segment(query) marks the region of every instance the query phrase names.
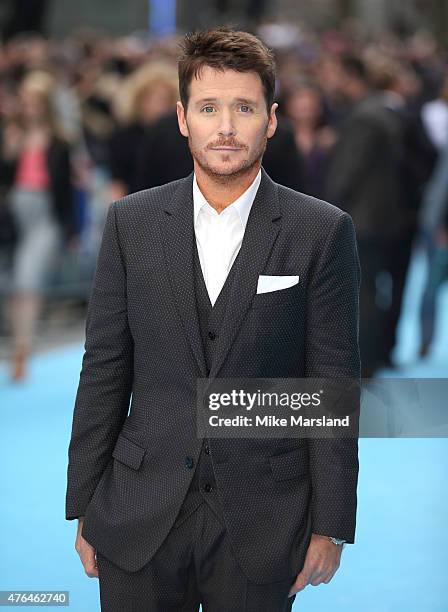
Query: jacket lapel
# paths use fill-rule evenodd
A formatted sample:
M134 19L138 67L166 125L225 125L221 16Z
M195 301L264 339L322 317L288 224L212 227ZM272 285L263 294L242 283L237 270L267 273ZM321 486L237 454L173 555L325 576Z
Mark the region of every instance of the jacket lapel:
M195 236L194 229L192 183L194 179L192 173L181 181L172 199L164 206L164 217L162 221L164 248L171 282L179 314L183 324L184 330L201 373L201 376L205 378L207 369L203 350L196 304L193 270L193 249Z

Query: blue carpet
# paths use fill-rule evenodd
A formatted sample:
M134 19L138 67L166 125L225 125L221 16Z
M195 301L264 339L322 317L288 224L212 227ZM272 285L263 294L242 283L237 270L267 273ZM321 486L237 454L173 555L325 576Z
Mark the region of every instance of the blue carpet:
M448 610L448 532L446 528L448 497L446 470L448 463L448 439L361 439L360 444L360 465L358 521L355 546L347 545L342 554L342 564L330 584L308 587L297 596L294 610L306 612L440 612ZM1 500L0 523L1 527L0 590L69 590L71 599L70 608L73 612L93 612L100 609L98 580L86 577L74 547L77 521L67 522L64 517L67 456L73 407L80 371L83 347L79 344L33 357L30 367L30 378L21 387L8 384L5 370L0 370L0 458L3 468L0 473ZM413 260L407 284L404 313L400 325L400 335L395 357L400 366L399 371L384 371L381 376L432 377L448 377L448 292L445 288L439 299L439 316L436 341L428 358L420 362L415 357L419 339L418 333L417 312L425 269L424 259L417 253Z

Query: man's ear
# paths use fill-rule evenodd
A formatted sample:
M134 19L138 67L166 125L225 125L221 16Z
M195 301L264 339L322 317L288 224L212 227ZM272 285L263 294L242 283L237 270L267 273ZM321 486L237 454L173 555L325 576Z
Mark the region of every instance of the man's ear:
M267 132L267 138L271 138L274 135L277 128L277 123L276 110L278 107L278 103L273 103L271 107L271 110L269 116Z
M178 121L179 129L181 133L184 137L188 137L189 135L188 128L186 120L186 114L183 106L181 102L177 101L176 105L176 109Z

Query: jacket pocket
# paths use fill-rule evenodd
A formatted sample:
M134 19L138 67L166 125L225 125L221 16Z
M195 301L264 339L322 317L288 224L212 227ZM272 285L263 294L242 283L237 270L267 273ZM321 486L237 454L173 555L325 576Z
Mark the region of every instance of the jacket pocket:
M302 447L288 452L277 455L269 456L269 462L273 477L276 480L283 480L297 478L306 474L309 472L309 466L308 447Z
M297 304L302 294L302 286L299 280L299 283L289 287L272 291L260 293L254 295L251 304L251 308L266 307L270 307L279 304L283 304L290 301L291 305Z
M146 449L138 445L121 434L120 434L118 438L112 454L114 458L135 470L139 469L146 451Z

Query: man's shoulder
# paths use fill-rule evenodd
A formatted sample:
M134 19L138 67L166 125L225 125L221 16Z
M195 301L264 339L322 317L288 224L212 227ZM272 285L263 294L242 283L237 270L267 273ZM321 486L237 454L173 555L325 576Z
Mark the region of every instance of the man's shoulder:
M304 221L313 224L323 225L332 224L338 221L342 216L350 216L346 212L339 207L327 201L302 192L297 191L288 187L278 184L278 192L282 213L286 219Z
M135 192L125 196L113 202L115 209L120 216L132 217L140 212L148 214L152 211L157 211L170 201L179 187L180 187L190 180L190 176L184 177L162 185L153 187Z

